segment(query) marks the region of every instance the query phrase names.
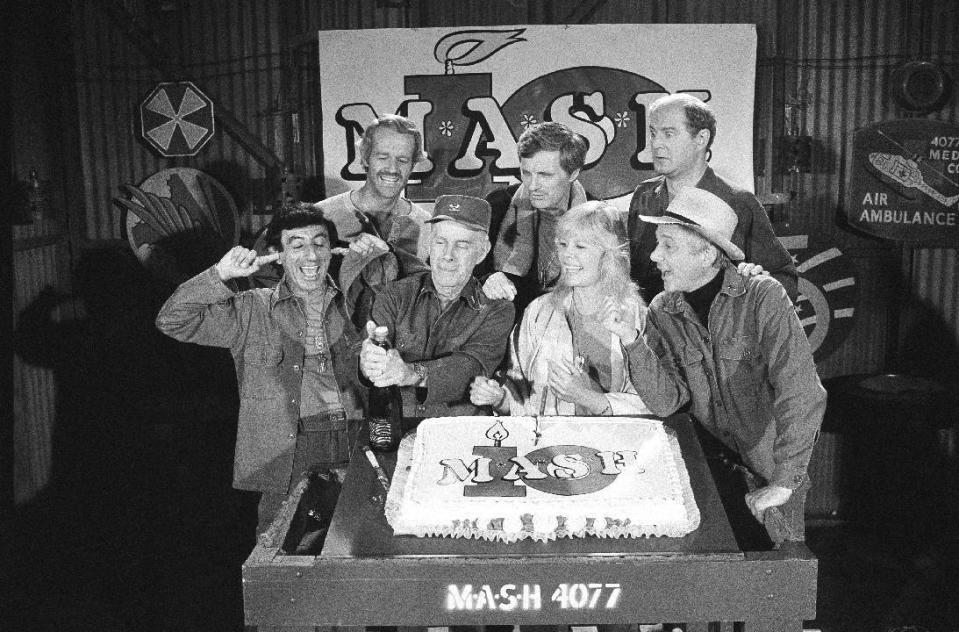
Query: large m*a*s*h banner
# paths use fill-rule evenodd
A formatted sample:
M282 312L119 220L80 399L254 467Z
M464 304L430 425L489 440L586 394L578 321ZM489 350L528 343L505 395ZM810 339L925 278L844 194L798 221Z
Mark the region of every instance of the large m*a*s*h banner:
M364 129L377 114L392 113L410 117L422 131L429 160L417 164L406 192L407 198L429 204L439 195L453 193L482 196L519 178L516 140L528 126L546 120L566 124L588 139L589 149L579 181L596 197L620 203L627 199L638 183L654 175L647 122L647 105L667 93L690 92L711 104L720 125L712 151L711 164L717 172L745 188L753 190L752 145L756 36L755 25L720 25L610 25L429 28L325 31L319 33L319 58L322 110L323 170L328 197L359 186L366 176L355 146Z

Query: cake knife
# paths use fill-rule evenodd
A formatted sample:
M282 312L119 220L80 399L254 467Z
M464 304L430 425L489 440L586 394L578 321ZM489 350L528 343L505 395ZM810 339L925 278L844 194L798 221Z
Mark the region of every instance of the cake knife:
M364 446L363 449L379 481L382 485L385 491L389 493L390 486L390 482L375 456L368 446Z

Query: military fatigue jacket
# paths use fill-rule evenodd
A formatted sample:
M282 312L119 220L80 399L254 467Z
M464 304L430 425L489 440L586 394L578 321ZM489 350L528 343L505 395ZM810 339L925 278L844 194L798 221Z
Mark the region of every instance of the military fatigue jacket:
M808 462L824 415L827 395L817 374L810 345L783 286L770 276L741 277L730 262L723 268L724 282L710 308L707 330L679 292L662 292L650 306L644 335L626 348L633 373L648 378L635 380L636 389L657 415L667 415L688 404L692 415L770 484L795 489L805 482Z
M293 463L300 419L300 396L305 352L306 316L302 299L294 295L285 278L275 288L261 288L235 293L219 279L214 266L179 286L160 311L156 323L161 331L180 341L228 348L233 356L239 389L240 405L234 464L234 487L241 489L288 493L293 482ZM324 322L327 346L340 393L339 405L350 419L360 417L364 390L357 381L358 354L362 339L346 315L341 294L327 281L328 294Z
M477 280L472 277L464 287L458 299L443 308L429 272L423 272L389 284L373 303L373 314L376 324L388 326L396 348L405 362L422 362L428 370L427 388L402 387L404 415L422 417L478 414L479 409L470 402L468 388L474 377L480 375L489 376L499 365L505 354L514 316L514 307L510 301L487 298Z

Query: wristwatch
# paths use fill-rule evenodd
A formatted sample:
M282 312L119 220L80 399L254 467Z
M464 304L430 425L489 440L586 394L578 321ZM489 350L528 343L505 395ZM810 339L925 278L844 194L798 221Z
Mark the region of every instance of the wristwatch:
M420 362L414 362L412 366L414 371L418 378L418 379L414 386L425 386L425 381L426 383L428 373L426 365Z

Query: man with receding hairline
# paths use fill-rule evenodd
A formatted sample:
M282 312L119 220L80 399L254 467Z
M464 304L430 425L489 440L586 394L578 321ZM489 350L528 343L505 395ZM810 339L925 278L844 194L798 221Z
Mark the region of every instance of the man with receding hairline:
M643 221L640 216L661 216L670 202L684 187L694 187L711 192L732 208L739 220L732 240L742 251L746 261L760 265L785 287L790 299L795 301L798 295L798 274L792 258L775 235L766 211L753 194L732 184L715 173L708 163L716 131L716 119L708 105L692 95L680 93L662 97L651 104L648 112L650 147L657 176L640 184L631 199L628 220L632 274L633 278L640 286L644 299L650 301L663 287L662 280L649 257L655 246L655 226Z

